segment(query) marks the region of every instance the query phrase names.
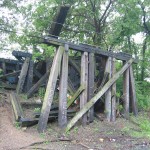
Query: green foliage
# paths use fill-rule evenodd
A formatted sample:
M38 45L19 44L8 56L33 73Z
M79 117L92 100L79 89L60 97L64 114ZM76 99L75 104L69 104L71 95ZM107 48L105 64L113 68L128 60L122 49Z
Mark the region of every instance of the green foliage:
M17 129L20 129L21 127L21 123L19 122L15 122L15 124L14 124Z
M39 137L40 135L40 138L45 138L46 134L44 133L40 133Z
M78 133L78 127L74 127L74 132L75 134Z
M20 96L22 100L27 100L28 99L26 94L19 94L19 96Z
M118 112L123 111L123 107L120 103L117 107L117 111L118 110L120 111Z
M38 95L43 101L44 97L46 91L44 87L40 87L38 91Z
M0 70L0 75L4 74L3 73L3 70L1 68Z
M137 82L136 83L136 92L138 101L138 105L139 109L145 110L146 109L150 109L150 83L146 81L140 82L141 81Z
M45 44L40 44L41 47L44 51L45 57L50 57L54 56L54 52L55 48L51 46L49 46Z
M41 52L37 51L33 51L33 54L32 59L35 60L39 60L37 59L44 60L44 58Z
M41 108L37 107L39 108L34 108L34 112L39 113L41 112Z
M130 135L130 136L137 137L137 138L140 137L145 137L150 138L150 121L147 114L142 114L137 117L133 117L131 118L132 122L135 122L133 123L137 125L134 127L134 128L130 126L126 126L125 129L124 127L122 131Z

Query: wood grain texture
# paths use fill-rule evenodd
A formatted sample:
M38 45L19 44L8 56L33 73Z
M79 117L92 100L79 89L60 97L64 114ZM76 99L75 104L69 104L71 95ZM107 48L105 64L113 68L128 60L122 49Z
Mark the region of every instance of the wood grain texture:
M18 94L22 92L24 87L25 80L27 75L29 64L30 59L28 56L25 60L25 61L22 67L19 79L16 91L17 93Z
M111 95L112 97L111 91L111 87L106 91L105 96L105 110L106 120L110 122L111 120ZM110 79L112 75L112 74L111 70L112 72L111 67L111 59L113 58L108 57L110 58L107 58L105 69L105 73L108 73L109 75L108 79Z
M135 81L133 71L132 66L130 66L129 71L130 73L129 74L130 80L129 78L130 84L130 91L131 95L130 96L131 99L132 111L135 116L139 115L138 114L137 101L136 94L135 85Z
M85 104L85 105L73 118L68 124L66 128L66 132L68 132L75 124L91 107L95 104L108 89L114 84L119 77L123 74L125 70L129 68L129 67L133 62L135 60L131 59L121 68L121 70L114 74L114 75L104 86L89 102Z
M85 90L81 93L80 98L80 109L82 109L87 102L88 98L88 54L89 53L85 52L80 55L82 55L81 58L81 79L80 84L84 86L85 86ZM86 125L87 121L87 114L85 114L82 118L82 124L83 126Z
M59 88L59 107L58 122L59 127L62 128L66 127L67 123L67 93L68 77L68 52L69 48L67 44L65 47L65 52L64 50L63 57L61 71L60 83Z
M51 107L51 106L53 99L55 89L58 76L60 70L59 66L60 67L61 62L64 50L64 47L60 46L56 52L51 69L51 71L49 77L48 83L47 85L46 92L45 94L43 103L41 113L38 124L38 131L40 132L44 132L46 130L48 119L49 114Z

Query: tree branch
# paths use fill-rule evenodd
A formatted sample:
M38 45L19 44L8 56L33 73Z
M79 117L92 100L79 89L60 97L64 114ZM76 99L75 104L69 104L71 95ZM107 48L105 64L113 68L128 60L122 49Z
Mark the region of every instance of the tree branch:
M143 24L145 31L149 36L150 34L150 30L146 22L146 15L145 6L143 5L144 4L139 2L139 4L141 7L143 15Z
M106 7L106 8L103 14L99 20L99 22L102 22L103 18L106 16L107 12L111 6L111 4L112 4L116 1L114 0L110 0L107 6ZM108 15L107 14L107 16L108 16Z

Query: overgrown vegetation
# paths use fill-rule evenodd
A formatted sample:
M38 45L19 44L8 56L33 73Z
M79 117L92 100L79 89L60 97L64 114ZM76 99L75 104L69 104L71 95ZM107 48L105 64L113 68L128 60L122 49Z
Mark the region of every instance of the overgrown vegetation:
M44 87L40 87L38 91L38 95L42 101L44 98L44 96L46 91Z
M145 113L144 115L143 113L141 114L137 117L131 117L131 120L129 121L134 122L132 123L136 126L134 128L130 126L131 127L127 126L125 128L124 127L122 131L130 135L131 136L139 138L140 137L146 137L150 139L150 119L148 115L148 114Z
M150 82L144 81L140 82L142 81L137 81L136 84L136 91L138 103L138 108L141 110L150 110Z

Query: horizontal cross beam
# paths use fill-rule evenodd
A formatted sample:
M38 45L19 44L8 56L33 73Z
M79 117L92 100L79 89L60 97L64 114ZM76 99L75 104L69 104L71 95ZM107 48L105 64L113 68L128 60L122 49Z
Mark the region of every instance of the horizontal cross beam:
M54 37L46 37L43 42L44 43L48 44L49 45L58 46L62 46L67 43L68 44L70 49L82 52L86 52L93 53L101 55L105 57L111 57L115 58L119 60L126 61L132 58L132 55L126 53L120 52L116 53L111 51L104 51L97 47L91 46L92 45L80 44L75 44L71 42L66 42L65 40L53 38ZM137 63L137 59L136 60L135 58L134 63Z
M32 54L27 52L19 51L15 51L15 49L12 53L12 55L16 57L17 59L20 58L24 57L27 58L27 57L31 58L32 56Z
M0 58L0 63L3 62L10 64L23 64L21 63L17 60L8 59L2 58Z

